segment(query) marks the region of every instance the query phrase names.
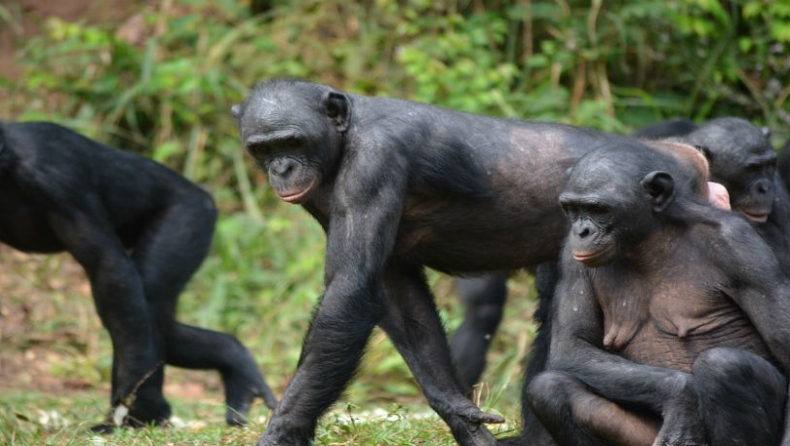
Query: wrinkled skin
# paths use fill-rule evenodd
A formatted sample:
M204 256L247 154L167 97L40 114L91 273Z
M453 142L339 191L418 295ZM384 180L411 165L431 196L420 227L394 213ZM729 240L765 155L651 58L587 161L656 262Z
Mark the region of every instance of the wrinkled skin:
M283 200L301 205L321 223L326 232L325 292L321 297L306 338L297 370L258 445L308 444L321 414L336 400L354 374L373 326L382 327L402 354L430 404L448 424L461 445L490 445L495 441L482 423L502 421L500 417L483 413L466 398L453 373L447 342L423 273L425 267L460 275L518 269L556 260L567 224L557 199L568 170L581 155L602 145L631 139L565 125L489 118L406 101L349 94L309 82L274 80L256 86L242 104L233 108L245 149L268 174L272 187ZM689 188L707 184L696 175L689 177Z
M167 422L171 411L162 391L165 364L194 369L212 369L221 372L228 407L226 417L228 424L246 424L245 416L255 398L262 397L270 407L276 406L276 399L262 377L251 354L235 337L176 322L175 315L178 295L208 253L217 213L213 201L205 191L169 169L141 156L104 146L63 127L49 123L0 123L0 242L24 252L49 253L69 251L85 270L89 279L98 315L111 336L113 349L111 413L106 422L94 428L99 431L111 431L115 426L113 416L129 411L120 424L136 427Z
M547 370L533 379L526 390L530 405L559 445L779 445L786 426L787 374L790 369L790 329L785 322L790 316L790 280L784 275L775 256L750 224L737 214L716 209L682 188L675 162L648 148L613 146L584 156L573 169L559 200L572 225L561 261L560 279L555 292L550 352Z

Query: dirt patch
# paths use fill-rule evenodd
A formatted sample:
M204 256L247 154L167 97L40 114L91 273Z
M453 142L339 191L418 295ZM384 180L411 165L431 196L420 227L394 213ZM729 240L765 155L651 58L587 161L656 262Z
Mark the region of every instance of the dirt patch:
M4 9L0 15L0 76L13 77L18 76L18 71L14 64L14 54L25 39L38 34L43 31L47 18L54 16L70 22L97 23L120 23L144 6L148 2L140 0L69 0L65 1L41 0L17 0L9 2L1 2L0 7Z

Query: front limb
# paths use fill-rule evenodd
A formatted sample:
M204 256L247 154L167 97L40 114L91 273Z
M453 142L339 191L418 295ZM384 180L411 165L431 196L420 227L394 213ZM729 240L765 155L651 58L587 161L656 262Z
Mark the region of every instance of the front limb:
M601 312L584 268L566 256L562 264L562 278L557 288L552 328L552 340L548 369L563 372L585 384L592 392L614 403L640 407L663 417L664 421L654 444L700 445L706 443L707 434L699 416L698 398L691 374L675 370L639 364L606 351L603 346L603 322ZM586 426L594 431L597 426Z
M483 424L505 422L501 416L485 413L464 396L453 372L447 340L431 294L424 277L421 267L399 263L393 260L385 273L385 283L387 299L387 311L381 325L405 360L431 406L446 421L459 445L495 445L496 440Z
M364 166L349 159L338 175L332 198L332 207L329 215L315 215L327 229L327 245L325 267L326 290L319 302L304 343L297 369L273 415L265 432L258 441L257 446L280 445L307 445L313 437L318 418L340 395L358 367L365 345L373 329L380 321L386 311L382 274L395 242L407 179L407 175L375 176L383 169L390 169L394 163L383 163L377 167L374 157L367 157L364 162L372 163ZM386 154L395 155L392 151L381 151Z
M318 418L337 400L357 369L368 339L383 311L379 303L381 292L358 290L347 295L338 290L349 290L345 285L333 281L320 301L305 340L297 369L273 415L265 432L257 442L257 446L282 445L309 445L314 434Z

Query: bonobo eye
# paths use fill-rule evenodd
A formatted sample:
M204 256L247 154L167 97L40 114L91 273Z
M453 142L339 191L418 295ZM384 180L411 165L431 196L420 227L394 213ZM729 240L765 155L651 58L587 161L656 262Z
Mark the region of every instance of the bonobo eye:
M571 217L572 217L577 213L577 209L575 204L562 202L561 205L562 209L566 216Z
M256 156L268 157L271 151L271 149L268 144L261 142L252 142L247 144L246 149L251 155Z
M761 174L767 177L773 177L775 169L776 163L776 159L772 159L762 162L756 162L748 163L746 167L746 172L750 174L755 175Z
M295 136L290 136L283 139L279 144L284 151L296 151L300 150L302 146L302 142L300 137Z
M589 204L585 206L585 210L588 215L595 217L599 217L608 214L609 210L607 207L601 204L596 203L594 204Z

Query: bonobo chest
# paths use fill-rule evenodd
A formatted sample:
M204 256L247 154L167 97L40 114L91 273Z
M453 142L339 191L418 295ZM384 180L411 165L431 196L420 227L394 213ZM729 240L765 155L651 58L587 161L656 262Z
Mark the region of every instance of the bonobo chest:
M686 262L676 262L647 271L637 271L627 268L601 268L595 273L594 291L603 313L604 324L602 338L604 348L640 363L689 371L694 360L700 353L714 347L740 347L767 358L769 353L761 338L743 311L726 293L724 274L712 269L700 271L694 268L701 263L692 259Z
M45 253L62 251L64 247L52 230L48 223L45 210L34 203L27 197L22 192L10 179L0 179L0 242L8 245L18 250L26 252L38 252Z

